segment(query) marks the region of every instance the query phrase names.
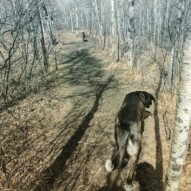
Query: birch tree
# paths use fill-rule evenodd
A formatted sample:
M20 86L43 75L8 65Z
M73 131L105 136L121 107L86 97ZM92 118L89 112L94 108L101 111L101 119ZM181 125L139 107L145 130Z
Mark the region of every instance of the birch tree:
M101 11L100 1L96 0L95 1L95 8L97 20L99 28L99 35L100 43L103 49L102 33L103 33L102 19L101 14L102 14Z
M112 37L112 61L115 62L117 61L117 48L116 43L117 45L116 38L117 38L116 33L116 6L115 2L116 4L115 0L111 0L111 26L112 30L111 28L112 33L111 31Z
M190 127L189 129L191 114L191 33L190 33L185 43L184 56L183 60L181 64L180 79L177 96L176 114L175 123L171 148L170 158L168 170L166 178L165 187L165 191L177 191L178 189L179 181L183 166L188 142L189 140L189 133Z
M134 26L134 0L128 0L129 4L129 11L128 22L127 37L127 62L128 66L133 67L134 58L133 54L134 42L133 43L134 39L134 35L135 31Z
M36 5L38 18L40 29L40 38L41 46L43 54L43 58L44 68L47 73L48 70L48 60L47 51L45 43L44 32L43 21L42 19L41 10L39 6L39 2L40 1L36 0Z
M70 17L71 26L72 34L74 30L74 26L72 13L71 6L69 11Z
M171 40L172 45L171 54L171 61L169 65L169 67L167 79L167 89L170 90L172 89L173 85L175 85L176 79L177 79L176 77L178 65L177 56L177 52L179 48L179 42L181 31L181 24L183 19L184 7L184 1L180 0L179 1L178 5L177 3L178 14L177 18L175 22L172 31L173 29Z
M42 3L42 8L44 9L45 15L45 19L47 23L49 33L52 44L55 45L57 42L56 38L53 31L54 31L53 17L50 12L52 11L50 11L51 7L50 9L50 3L52 2L48 2L48 4L46 8L45 2L43 5ZM48 10L47 8L48 7Z
M78 36L79 30L79 20L78 13L77 4L75 0L75 6L74 4L75 8L75 24L76 36Z
M161 42L164 42L165 41L167 36L168 36L168 27L169 15L170 11L169 13L170 5L170 0L165 0L167 1L163 1L162 4L163 8L162 21L161 30L162 28L161 33Z

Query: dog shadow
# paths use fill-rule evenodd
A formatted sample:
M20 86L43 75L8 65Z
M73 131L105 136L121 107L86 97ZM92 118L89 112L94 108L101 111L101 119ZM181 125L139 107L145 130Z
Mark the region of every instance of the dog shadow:
M136 178L135 178L139 183L140 187L140 191L156 191L158 187L157 184L158 183L157 179L157 175L155 170L153 166L150 164L146 162L145 162L138 164L136 172Z

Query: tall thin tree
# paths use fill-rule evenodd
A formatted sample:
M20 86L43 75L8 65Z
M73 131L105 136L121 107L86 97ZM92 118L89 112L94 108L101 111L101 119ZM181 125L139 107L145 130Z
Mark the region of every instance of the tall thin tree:
M178 15L176 19L176 21L173 28L173 34L171 38L172 43L171 56L171 61L169 67L167 78L167 89L170 90L171 90L174 85L176 85L177 77L178 63L177 56L179 47L180 35L182 33L181 30L182 26L181 26L183 18L184 12L184 1L180 0L179 1L177 5L178 11Z
M44 32L42 17L41 13L40 4L38 0L36 0L36 5L38 18L40 29L40 41L43 54L43 57L44 69L46 73L48 70L48 58L47 51L45 43Z
M134 0L128 0L129 6L129 13L128 20L127 37L127 53L128 61L127 59L128 63L127 61L128 67L129 65L132 69L133 65L134 59L134 54L133 56L134 52L133 50L134 48L134 35L135 31L134 24Z
M165 191L177 191L178 189L180 176L182 171L182 168L184 163L187 146L189 140L189 136L191 113L191 33L190 33L185 43L184 56L183 60L181 64L180 73L180 81L177 96L176 114L175 125L174 129L171 149L169 165L165 184Z
M116 25L116 4L115 0L111 0L111 26L112 42L112 61L115 62L117 61L117 40Z

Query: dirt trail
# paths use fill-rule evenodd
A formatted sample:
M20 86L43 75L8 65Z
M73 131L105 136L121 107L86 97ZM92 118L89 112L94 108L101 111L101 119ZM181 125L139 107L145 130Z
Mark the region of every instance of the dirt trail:
M95 54L90 54L87 48L88 46L86 42L86 47L81 47L73 52L69 53L69 60L65 61L68 65L70 73L69 74L73 79L68 82L74 86L74 90L78 92L77 108L80 113L84 111L84 106L87 107L86 111L83 116L75 130L63 146L60 154L51 166L43 172L41 178L46 180L40 182L35 191L42 190L68 191L109 190L123 190L125 178L125 172L120 172L120 174L115 172L109 175L105 172L104 165L105 160L111 156L113 148L114 142L113 134L114 130L114 118L117 112L120 107L126 93L137 90L145 90L150 92L155 95L157 87L155 83L160 80L153 77L157 75L157 71L154 71L156 66L152 66L149 71L143 71L146 75L143 80L140 75L134 75L120 64L103 63ZM158 107L152 108L153 117L145 121L145 131L143 141L143 150L138 168L137 176L141 183L144 190L161 190L162 184L163 163L162 154L162 140L159 133L161 129L159 122ZM73 92L70 92L69 97L73 97ZM165 131L162 132L164 136Z
M117 171L110 174L106 173L104 166L105 160L111 157L114 144L114 118L121 105L125 95L129 92L137 90L144 90L150 92L159 100L160 79L156 64L144 67L141 74L130 72L124 63L111 64L108 60L108 55L102 55L92 51L92 46L93 42L91 38L87 43L81 43L80 41L66 42L59 52L59 70L54 78L50 78L46 86L45 91L41 91L40 96L34 96L23 101L18 108L28 108L29 103L33 103L29 111L31 120L36 116L35 121L31 124L37 128L31 128L28 133L27 142L28 148L22 151L19 157L20 165L16 165L11 172L13 181L11 183L16 190L21 191L35 190L36 191L108 191L106 190L117 191L122 190L125 183L125 168L122 172ZM172 121L174 114L173 108L164 109L162 101L158 101L155 106L150 107L153 116L145 120L145 131L143 135L142 150L137 171L137 178L143 191L162 191L162 184L168 163L170 142L166 137L172 127ZM7 141L12 149L16 146ZM16 170L20 168L22 169L15 175ZM182 191L190 189L185 187ZM9 166L13 165L12 161ZM22 141L18 140L23 145Z

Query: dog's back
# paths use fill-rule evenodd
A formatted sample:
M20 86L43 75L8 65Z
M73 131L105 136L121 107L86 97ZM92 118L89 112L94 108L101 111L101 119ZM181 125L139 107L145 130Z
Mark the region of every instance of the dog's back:
M143 120L152 114L150 112L145 110L145 107L151 103L154 98L150 93L144 92L136 91L138 92L132 92L128 94L127 94L119 111L116 117L115 126L115 130L116 148L117 146L116 151L113 157L113 160L107 160L105 164L106 170L110 172L115 169L120 167L131 158L136 158L139 153L140 150L142 129L141 128ZM146 100L145 102L143 101Z

